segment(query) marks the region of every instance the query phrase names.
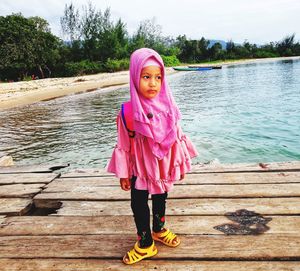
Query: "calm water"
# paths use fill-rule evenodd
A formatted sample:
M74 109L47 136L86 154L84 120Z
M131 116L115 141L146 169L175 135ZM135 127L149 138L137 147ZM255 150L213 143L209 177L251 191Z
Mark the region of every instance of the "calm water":
M207 162L217 158L221 163L246 162L263 162L300 160L300 61L279 61L260 64L251 64L228 67L218 70L199 72L178 73L168 77L170 85L183 116L181 123L185 133L189 135L201 155L193 162ZM0 157L4 155L11 155L16 163L20 165L26 164L49 163L53 164L70 163L72 168L94 167L105 166L115 144L116 136L115 120L117 112L121 103L129 98L128 88L123 88L107 93L96 92L70 96L6 111L0 113Z

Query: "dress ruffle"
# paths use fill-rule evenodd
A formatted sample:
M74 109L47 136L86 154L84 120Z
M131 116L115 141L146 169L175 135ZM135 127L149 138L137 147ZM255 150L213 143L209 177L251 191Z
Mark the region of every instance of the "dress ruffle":
M116 146L113 152L112 157L108 165L107 170L109 172L113 173L119 178L127 178L132 175L132 166L131 164L129 152L124 150L120 147Z
M130 151L130 140L126 129L119 115L118 124L118 142L115 148L111 159L107 167L107 171L113 173L120 178L129 178L133 175L138 177L135 183L135 188L141 190L147 190L151 194L159 194L170 191L175 183L173 182L180 180L181 176L190 171L191 169L192 158L198 155L197 151L189 138L182 132L181 127L177 124L177 138L167 154L162 160L157 159L153 154L147 140L144 136L137 134L132 142L133 142L134 152Z

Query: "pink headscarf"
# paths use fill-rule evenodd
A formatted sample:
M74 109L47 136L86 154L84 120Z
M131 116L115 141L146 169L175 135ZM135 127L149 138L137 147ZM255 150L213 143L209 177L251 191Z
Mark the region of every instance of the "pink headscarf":
M165 70L163 60L157 52L148 48L142 48L133 52L130 59L130 87L131 101L133 113L134 130L138 133L146 136L153 154L159 159L162 159L168 152L176 139L177 133L176 125L178 120L180 119L180 112L175 102L165 76ZM161 66L162 80L161 91L155 98L149 99L142 96L138 91L141 71L145 63L149 64L149 59L155 63L157 63Z

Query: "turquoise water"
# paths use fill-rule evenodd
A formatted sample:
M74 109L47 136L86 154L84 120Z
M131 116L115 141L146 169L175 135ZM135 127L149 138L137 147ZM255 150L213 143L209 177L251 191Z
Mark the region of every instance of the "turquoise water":
M220 70L178 73L171 75L168 79L176 101L182 112L181 124L185 133L189 135L200 154L193 162L207 162L217 158L221 163L248 162L267 162L300 160L300 60L289 60L255 64L249 64L227 67ZM0 157L4 155L11 155L16 163L20 165L26 164L49 163L53 164L70 163L72 168L97 167L105 166L115 144L116 137L115 118L121 103L129 98L128 87L105 93L98 91L66 97L0 112Z

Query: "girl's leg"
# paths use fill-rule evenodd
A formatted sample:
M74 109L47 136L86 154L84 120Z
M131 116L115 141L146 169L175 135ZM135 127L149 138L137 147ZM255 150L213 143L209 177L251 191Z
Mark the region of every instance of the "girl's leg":
M155 232L159 232L163 229L165 222L165 215L166 205L166 201L168 194L166 191L164 194L153 194L152 197L152 203L153 223L153 231Z
M153 241L151 233L150 222L150 212L148 204L148 198L149 194L147 190L138 190L133 187L135 187L135 183L136 177L133 177L131 181L131 206L134 216L134 220L136 225L138 237L139 237L139 246L142 248L148 247L152 245Z
M153 234L165 244L169 246L172 246L174 247L179 245L180 241L178 237L174 234L165 228L164 229L165 220L166 200L168 195L166 191L164 194L158 194L152 195L152 201L153 221ZM170 245L169 240L166 244L165 239L166 238L168 239L167 235L169 236L170 233L172 237L172 244Z

